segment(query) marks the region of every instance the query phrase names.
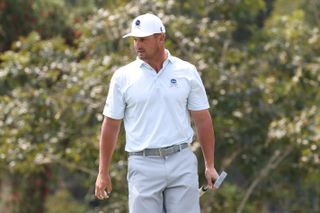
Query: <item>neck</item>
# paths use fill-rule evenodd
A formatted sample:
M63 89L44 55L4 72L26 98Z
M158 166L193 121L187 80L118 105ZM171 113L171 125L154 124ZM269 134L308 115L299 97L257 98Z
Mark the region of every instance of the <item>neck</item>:
M153 60L145 61L147 63L158 73L162 68L164 62L167 58L168 57L168 53L163 49L157 56L156 58L155 56Z

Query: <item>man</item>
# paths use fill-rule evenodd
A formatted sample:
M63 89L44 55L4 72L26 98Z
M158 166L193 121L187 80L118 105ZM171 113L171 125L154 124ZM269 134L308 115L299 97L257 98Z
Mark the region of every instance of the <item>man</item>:
M159 18L152 14L144 14L134 19L132 23L131 32L123 37L134 37L134 48L137 54L137 59L116 71L113 76L111 81L108 95L103 113L105 117L102 125L100 143L99 173L96 182L95 196L100 199L107 198L112 190L111 180L109 174L109 167L112 155L116 144L121 122L123 118L126 134L126 144L125 149L128 153L128 172L127 176L129 192L129 208L131 213L141 213L145 212L158 213L200 213L198 185L197 158L188 146L192 141L193 131L190 122L190 114L194 121L198 138L200 142L205 162L205 173L209 188L213 188L213 183L218 176L214 163L214 135L211 117L208 110L209 106L204 87L196 68L191 64L173 56L165 48L165 28Z

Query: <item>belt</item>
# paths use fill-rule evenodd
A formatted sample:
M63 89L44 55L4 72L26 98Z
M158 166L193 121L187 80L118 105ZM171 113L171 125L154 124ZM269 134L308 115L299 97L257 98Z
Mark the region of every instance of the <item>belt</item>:
M174 154L175 153L179 152L184 149L188 147L188 143L184 143L182 144L169 146L167 147L160 148L146 149L141 151L135 152L128 152L129 156L158 156L163 157Z

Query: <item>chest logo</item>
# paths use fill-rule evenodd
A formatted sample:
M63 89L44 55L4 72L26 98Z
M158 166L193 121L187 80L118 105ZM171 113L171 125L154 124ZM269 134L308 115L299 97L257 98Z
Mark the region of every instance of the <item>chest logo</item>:
M177 80L175 79L171 79L170 82L170 87L178 87Z

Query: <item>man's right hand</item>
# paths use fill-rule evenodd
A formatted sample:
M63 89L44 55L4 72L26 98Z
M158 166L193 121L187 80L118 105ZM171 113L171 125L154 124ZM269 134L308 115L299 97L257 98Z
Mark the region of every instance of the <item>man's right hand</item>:
M109 196L112 190L112 186L111 179L109 175L109 174L104 175L99 173L96 180L95 189L95 195L98 199L102 200L103 199L109 198Z

